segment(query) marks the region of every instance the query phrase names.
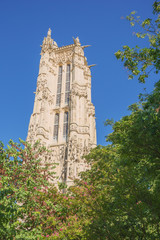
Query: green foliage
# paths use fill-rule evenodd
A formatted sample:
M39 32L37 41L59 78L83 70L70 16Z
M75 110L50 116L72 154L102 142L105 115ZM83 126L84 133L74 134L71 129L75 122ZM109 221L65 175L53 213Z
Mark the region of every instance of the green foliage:
M6 150L1 142L0 145L0 239L8 240L17 239L46 239L46 238L55 240L62 239L87 239L84 237L83 227L88 225L89 220L86 218L85 205L88 201L89 191L86 187L80 186L82 187L70 188L74 191L67 191L67 193L63 193L57 189L54 185L54 173L52 169L54 169L54 165L50 164L43 160L47 150L45 147L41 147L37 141L32 147L29 143L20 140L21 144L17 144L12 141ZM60 184L60 190L62 190L66 188L65 184Z
M153 21L151 18L148 18L143 21L140 20L140 17L135 15L136 13L135 11L131 12L131 13L127 18L130 22L131 26L135 26L136 24L140 25L142 31L135 34L137 38L148 38L149 44L149 46L141 49L137 46L135 48L131 48L128 46L123 46L123 50L118 50L115 54L115 55L117 59L121 59L121 61L124 61L124 65L130 73L128 77L129 79L133 79L134 76L138 76L138 78L139 82L144 83L148 77L149 74L153 69L155 73L158 73L160 69L160 13L160 2L156 1L153 5L153 12L156 17Z
M40 234L39 225L40 221L38 215L35 214L39 206L38 200L46 189L47 187L52 187L48 182L49 179L54 177L52 171L53 167L49 164L43 162L41 158L46 151L47 151L44 147L40 147L38 142L32 146L28 143L20 140L21 144L17 144L10 140L10 144L7 149L3 149L3 145L1 143L0 152L0 233L1 239L26 239L22 237L22 235L27 236L27 239L37 239L32 237L36 234L34 233Z
M92 150L90 154L86 158L92 165L92 169L82 174L82 179L87 183L87 187L92 189L91 194L91 200L87 194L88 201L82 201L83 207L87 213L89 223L84 230L86 239L136 239L159 239L160 231L160 212L159 207L160 203L160 199L159 195L160 191L160 115L159 107L160 97L160 82L158 82L155 87L152 93L146 96L141 96L141 101L137 104L132 105L130 109L132 111L129 116L125 116L119 121L112 123L113 132L107 138L108 141L113 143L105 147L98 146L97 148Z

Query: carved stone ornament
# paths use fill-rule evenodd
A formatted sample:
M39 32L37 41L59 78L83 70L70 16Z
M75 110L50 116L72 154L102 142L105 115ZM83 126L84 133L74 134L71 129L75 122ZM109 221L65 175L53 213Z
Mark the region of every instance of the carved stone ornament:
M80 41L78 36L75 40L73 37L74 43L75 45L80 46L80 44L81 46Z
M45 54L43 53L47 52L51 53L53 50L53 49L58 48L57 43L51 39L51 30L49 27L48 33L46 38L44 38L43 43L41 47L42 48L41 53L41 54Z
M85 85L83 85L73 84L72 87L72 95L76 95L80 97L87 97L87 89Z
M62 63L63 64L69 62L73 61L72 60L73 51L72 53L72 51L67 51L69 52L65 52L57 54L56 55L55 60L57 64Z

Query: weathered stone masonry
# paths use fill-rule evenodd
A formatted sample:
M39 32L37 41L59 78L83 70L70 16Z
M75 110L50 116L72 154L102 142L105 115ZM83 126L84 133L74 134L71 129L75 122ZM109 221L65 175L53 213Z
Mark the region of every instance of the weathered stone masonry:
M35 95L34 109L30 119L27 141L33 143L40 138L42 144L48 147L52 151L45 156L46 161L58 163L55 171L59 181L63 181L70 185L76 177L78 177L79 172L84 171L89 168L82 156L88 154L90 149L96 147L95 109L91 101L91 77L90 66L88 66L86 57L84 55L84 48L88 46L81 46L79 38L74 39L74 43L68 46L58 47L56 42L51 39L51 30L49 29L47 37L45 38L41 47L41 57L37 82L37 87Z

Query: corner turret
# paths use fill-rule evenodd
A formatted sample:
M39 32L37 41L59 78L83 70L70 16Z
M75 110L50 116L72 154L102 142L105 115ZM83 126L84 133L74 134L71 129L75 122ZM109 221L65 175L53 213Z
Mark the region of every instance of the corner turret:
M53 49L58 48L57 44L51 37L51 29L49 28L47 35L47 37L44 37L44 38L43 42L41 46L42 50L41 49L41 54L44 54L47 50L49 53L52 52Z

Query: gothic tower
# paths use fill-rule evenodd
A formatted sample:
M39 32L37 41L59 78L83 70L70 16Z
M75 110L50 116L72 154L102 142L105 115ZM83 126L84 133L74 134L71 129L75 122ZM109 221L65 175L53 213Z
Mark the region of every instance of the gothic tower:
M55 171L59 182L65 182L69 185L71 185L74 179L78 177L79 172L84 171L89 168L85 160L81 157L89 153L90 149L96 146L95 109L91 101L91 77L90 66L88 66L86 57L84 55L84 48L88 46L81 46L78 36L75 40L73 44L61 47L58 47L56 42L51 37L51 30L49 29L47 36L43 41L41 52L41 58L39 68L39 73L37 81L37 88L35 94L35 99L33 112L31 116L30 121L27 139L30 143L33 143L40 138L41 143L51 150L44 158L47 161L58 163Z

